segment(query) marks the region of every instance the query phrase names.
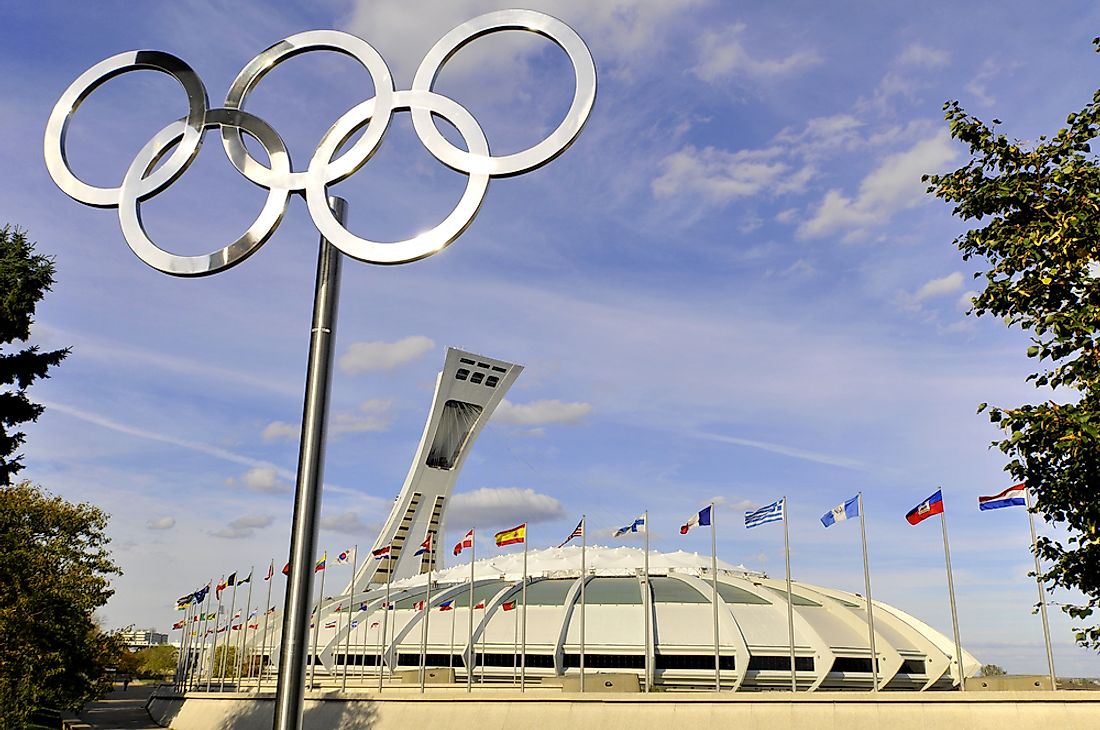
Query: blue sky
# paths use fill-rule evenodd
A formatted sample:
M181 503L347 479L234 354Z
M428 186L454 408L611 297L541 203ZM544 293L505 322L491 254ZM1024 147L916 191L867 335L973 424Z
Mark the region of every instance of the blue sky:
M559 2L530 3L567 21L587 40L599 68L600 90L589 124L572 149L541 171L492 182L478 218L459 241L436 257L398 268L345 261L321 540L330 552L370 542L404 476L419 437L437 371L449 344L526 365L503 410L480 438L458 482L449 530L465 532L464 518L492 530L529 518L535 547L560 543L583 512L603 535L649 508L654 548L708 551L709 536L675 529L694 511L717 497L720 556L779 576L784 568L780 528L743 529L742 510L789 496L794 578L862 592L858 534L852 524L822 529L819 515L856 492L864 491L874 595L950 633L940 534L934 521L910 528L904 513L942 485L948 510L963 644L979 658L1017 672L1045 672L1024 510L978 513L975 497L1008 487L1001 456L986 447L998 434L974 409L981 401L1009 405L1043 396L1027 385L1026 338L994 321L964 315L976 262L964 263L950 242L964 227L924 192L919 175L962 165L965 151L947 136L940 105L949 98L1024 141L1054 130L1093 93L1099 60L1090 48L1100 13L1093 3L946 3L777 3L759 7L702 0ZM0 220L21 225L58 264L56 289L41 305L34 338L45 346L74 346L72 357L32 394L49 409L28 431L25 475L64 496L104 506L123 575L103 615L107 626L171 624L173 598L225 573L285 560L318 234L299 198L264 249L236 269L200 280L175 280L146 267L126 247L114 212L80 206L57 190L42 164L42 135L51 107L67 85L89 66L120 51L145 48L174 52L197 69L215 106L240 68L265 47L302 29L335 28L358 34L379 49L402 90L434 41L463 20L502 6L492 2L322 2L292 7L267 3L19 3L1 0L7 39L0 53ZM452 58L435 87L472 111L498 154L532 145L561 120L573 91L565 54L543 39L508 33L483 38ZM417 140L407 114L397 114L377 156L334 191L350 200L350 230L382 241L404 238L441 220L460 197L466 179L436 162ZM91 183L115 186L148 138L187 109L179 88L168 76L142 71L115 78L90 97L74 118L66 147L74 170ZM211 137L178 183L142 207L153 240L181 254L213 250L241 233L261 207L265 194L234 171ZM373 94L369 78L351 59L320 52L293 59L263 80L246 107L278 129L301 170L322 134L342 112ZM1059 673L1100 676L1100 659L1072 646L1071 622L1055 609L1052 618Z

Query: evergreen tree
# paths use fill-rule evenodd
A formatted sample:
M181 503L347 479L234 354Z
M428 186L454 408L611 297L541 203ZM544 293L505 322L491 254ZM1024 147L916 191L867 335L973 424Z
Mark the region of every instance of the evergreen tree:
M52 259L34 253L35 244L27 239L25 231L5 225L0 231L0 485L10 485L14 477L23 467L21 455L16 453L25 440L25 434L17 429L23 423L36 420L45 408L28 400L26 391L36 379L48 377L49 368L56 366L69 354L69 348L42 353L37 346L28 346L5 353L5 347L17 342L24 342L29 338L36 305L53 284L54 266Z

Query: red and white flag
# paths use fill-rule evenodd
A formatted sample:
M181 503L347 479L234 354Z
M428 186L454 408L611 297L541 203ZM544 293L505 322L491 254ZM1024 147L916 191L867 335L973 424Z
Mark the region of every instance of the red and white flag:
M453 550L453 554L457 556L465 549L473 547L474 531L471 529L465 536L465 537L456 544Z

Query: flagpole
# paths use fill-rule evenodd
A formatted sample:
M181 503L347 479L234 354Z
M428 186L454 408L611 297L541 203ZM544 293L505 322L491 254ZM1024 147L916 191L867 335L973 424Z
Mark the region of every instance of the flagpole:
M381 686L382 664L382 658L385 636L386 623L385 621L388 608L384 607L382 619L378 623L377 646L378 649L377 654L376 664L379 674L379 684Z
M192 601L189 601L185 609L184 626L185 631L181 633L180 644L180 650L177 656L177 664L173 680L173 687L178 690L180 683L182 662L187 646L187 641L190 631L190 620Z
M1049 672L1053 690L1057 690L1057 684L1047 612L1046 598L1038 553L1036 532L1034 522L1029 488L1025 487L1024 491L1029 522L1033 555L1035 564L1035 571L1040 611L1044 634L1045 645L1048 662Z
M869 639L873 682L873 692L879 692L878 658L876 649L872 599L866 535L865 530L864 507L861 491L857 494L859 511L863 558Z
M235 596L237 589L236 573L232 574L234 579L230 610L226 630L226 639L224 643L221 670L219 680L219 692L224 691L224 684L229 662L228 650L232 636L232 631L233 621L235 617Z
M242 634L239 643L240 648L237 653L237 668L235 689L239 691L240 687L244 661L243 659L244 651L247 645L247 636L250 620L251 600L254 566L251 566L248 580L249 588L247 595L245 612L243 621Z
M200 606L201 616L199 634L202 638L202 642L199 648L198 655L193 666L189 671L190 676L186 686L189 689L193 688L201 682L201 673L202 663L205 657L207 618L210 601L209 596L209 590L207 590L207 594L204 598L203 605ZM195 676L197 668L199 675Z
M643 596L644 618L644 626L645 636L644 640L645 662L644 666L645 676L645 692L649 693L651 686L651 648L650 615L651 608L650 599L649 570L649 550L648 509L644 513L645 544Z
M221 596L223 590L216 590L218 604L215 616L215 620L213 640L213 647L211 651L210 671L207 678L207 683L206 692L211 691L212 682L216 657L216 652L218 641L218 626L220 622L222 603ZM224 577L219 581L218 586L221 587Z
M265 657L267 649L267 644L268 626L270 619L270 607L271 593L274 571L274 559L272 558L269 568L268 574L265 580L268 583L267 596L265 603L264 625L261 646L259 664L256 687L258 693L261 689L261 685L265 667Z
M521 651L521 660L520 685L521 693L525 691L526 649L527 605L528 539L526 532L527 523L524 523L524 538L523 571L522 598L523 603L522 612ZM484 668L483 670L483 680L484 678Z
M513 687L518 681L519 658L518 653L519 626L520 620L519 615L520 611L515 611L513 623L514 624L513 641Z
M950 558L945 512L941 510L940 514L944 543L945 559L954 639L959 676L959 691L965 691L965 681L960 638Z
M349 669L352 626L352 618L355 612L353 610L355 591L355 584L357 553L357 544L353 546L352 557L352 579L349 594L348 625L348 631L345 644L344 665L344 671L342 685L342 692L346 693L347 685L347 677Z
M719 651L719 623L717 577L716 542L716 531L714 503L709 505L712 543L711 567L712 589L713 647L714 647L715 687L716 692L721 692L720 656Z
M309 689L314 689L314 682L317 659L317 650L319 634L321 627L321 608L323 600L324 586L327 569L327 549L323 554L323 559L326 563L321 571L321 577L317 602L313 623L314 628L311 654L309 658ZM313 572L318 572L315 567Z
M381 694L383 687L383 682L384 652L388 645L387 629L389 624L388 619L390 610L390 604L392 573L392 543L389 550L386 554L387 566L387 576L384 603L384 607L382 631L382 640L383 648L378 657L378 690Z
M786 576L788 621L790 652L791 692L797 692L795 645L793 611L793 600L790 561L788 520L788 507L785 494L782 499L784 532Z
M451 608L452 620L450 640L448 659L448 668L453 669L454 665L453 658L454 641L455 637L456 623L456 615L457 613L454 609L454 604L452 601Z
M586 612L586 580L587 576L586 563L586 516L582 514L581 527L582 547L580 596L581 600L580 633L580 690L583 694L586 690L585 681L585 670L586 628L585 624Z
M469 593L468 600L469 604L468 627L469 639L468 637L469 656L466 663L467 685L467 693L472 693L473 675L473 671L476 655L473 638L474 614L474 591L476 547L476 537L471 529L471 553Z
M434 533L429 532L427 585L425 602L423 608L424 614L423 618L420 657L419 691L422 695L425 690L426 660L428 633L428 626L431 610L431 589L432 571L434 564L435 537Z

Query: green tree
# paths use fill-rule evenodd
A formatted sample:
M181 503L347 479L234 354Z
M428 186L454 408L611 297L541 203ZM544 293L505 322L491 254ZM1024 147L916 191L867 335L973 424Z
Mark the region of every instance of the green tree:
M1003 676L1008 673L1001 667L995 664L986 664L981 667L980 676L984 677Z
M116 662L121 648L119 641L101 630L93 614L112 594L109 577L121 573L107 552L106 514L91 505L70 503L46 493L27 481L11 486L0 486L0 728L21 728L34 708L77 709L111 687L105 670Z
M164 644L141 649L136 653L139 661L138 674L143 677L150 678L161 678L174 672L176 668L178 656L178 649L170 645Z
M44 408L27 399L26 391L36 379L48 377L48 369L59 364L69 353L68 349L41 352L37 346L23 347L7 354L2 348L17 341L24 342L29 338L36 305L53 284L54 266L52 259L34 253L35 244L29 241L21 229L5 226L0 229L0 485L10 485L15 474L23 468L20 455L16 453L25 440L25 434L16 429L23 423L36 420Z
M1062 608L1075 619L1088 619L1100 606L1100 273L1100 165L1089 147L1100 131L1100 93L1079 112L1068 115L1065 127L1030 144L1010 138L994 128L1002 123L994 118L991 126L966 113L955 100L944 105L952 136L969 146L970 160L962 167L948 174L925 176L931 194L954 205L954 214L977 225L954 240L965 261L984 260L985 270L974 275L984 280L984 288L973 300L972 314L991 314L1028 332L1032 343L1026 354L1037 361L1036 370L1026 379L1051 391L1042 403L987 408L990 420L1006 432L994 445L1009 457L1005 469L1016 481L1026 481L1038 514L1049 522L1062 524L1070 533L1065 542L1044 537L1039 539L1038 552L1050 564L1043 576L1051 585L1082 591L1085 601ZM1100 625L1075 628L1078 643L1100 651ZM1093 41L1100 52L1100 38Z

